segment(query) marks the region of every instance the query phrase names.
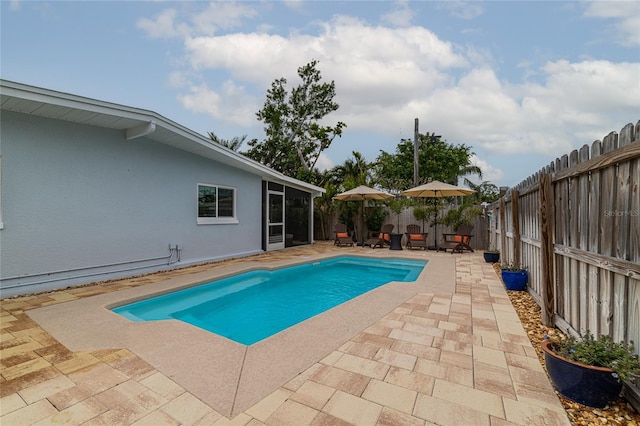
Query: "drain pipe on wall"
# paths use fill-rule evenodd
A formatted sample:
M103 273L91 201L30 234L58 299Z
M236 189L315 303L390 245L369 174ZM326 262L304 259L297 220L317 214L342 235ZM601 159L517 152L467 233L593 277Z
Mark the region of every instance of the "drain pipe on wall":
M180 262L180 253L182 249L177 244L173 245L169 244L169 254L165 256L142 259L105 264L54 271L33 274L29 274L0 278L0 282L4 281L54 275L88 270L105 268L114 266L127 265L143 262L147 262L159 260L166 260L165 262L148 265L125 268L100 272L91 272L83 274L63 277L51 278L33 282L16 284L1 287L0 290L4 290L16 288L50 283L65 280L72 280L97 276L102 275L133 271L142 269L175 264Z

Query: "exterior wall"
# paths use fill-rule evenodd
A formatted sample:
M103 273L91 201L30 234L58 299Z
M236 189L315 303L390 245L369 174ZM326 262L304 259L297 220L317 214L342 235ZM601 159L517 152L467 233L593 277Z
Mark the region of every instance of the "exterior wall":
M211 260L246 255L261 251L261 177L143 138L126 140L122 131L92 127L7 111L2 111L1 118L2 189L2 220L4 227L0 232L0 280L3 297L36 292L147 272ZM238 224L197 225L197 183L205 183L235 187ZM169 267L169 258L142 262L129 262L142 259L168 257L170 245L179 245L181 262ZM84 268L111 263L119 264L103 268ZM45 273L71 269L79 270L50 274Z

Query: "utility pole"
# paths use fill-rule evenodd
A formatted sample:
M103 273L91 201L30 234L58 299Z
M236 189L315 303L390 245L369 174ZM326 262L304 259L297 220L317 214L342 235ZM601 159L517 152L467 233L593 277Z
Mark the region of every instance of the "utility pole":
M413 179L414 187L419 185L419 152L418 148L419 130L419 122L418 118L415 118L414 133L414 174Z

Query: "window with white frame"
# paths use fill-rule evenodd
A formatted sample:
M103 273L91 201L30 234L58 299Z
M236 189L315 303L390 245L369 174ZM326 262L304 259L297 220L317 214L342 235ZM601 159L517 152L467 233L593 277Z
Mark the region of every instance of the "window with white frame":
M197 224L221 224L238 223L236 215L236 189L231 187L198 183L198 209Z

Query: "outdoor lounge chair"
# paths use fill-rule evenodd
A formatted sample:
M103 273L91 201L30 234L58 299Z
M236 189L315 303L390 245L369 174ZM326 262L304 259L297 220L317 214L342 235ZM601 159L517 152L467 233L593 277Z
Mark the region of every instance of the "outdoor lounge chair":
M339 223L334 226L334 230L335 236L334 245L342 246L345 245L353 246L354 242L351 234L350 234L346 225L341 223Z
M473 226L469 225L459 225L455 233L443 233L443 241L439 248L440 249L446 251L450 248L452 254L457 252L462 253L466 250L473 252L475 251L469 245L472 236Z
M420 225L412 224L407 225L407 231L405 234L407 239L406 246L408 249L419 248L424 248L425 250L428 248L427 241L427 233L422 233Z
M383 248L385 244L390 244L390 238L389 234L393 231L394 225L392 224L383 224L380 231L371 231L368 239L364 243L363 245L369 245L373 249L377 246Z

